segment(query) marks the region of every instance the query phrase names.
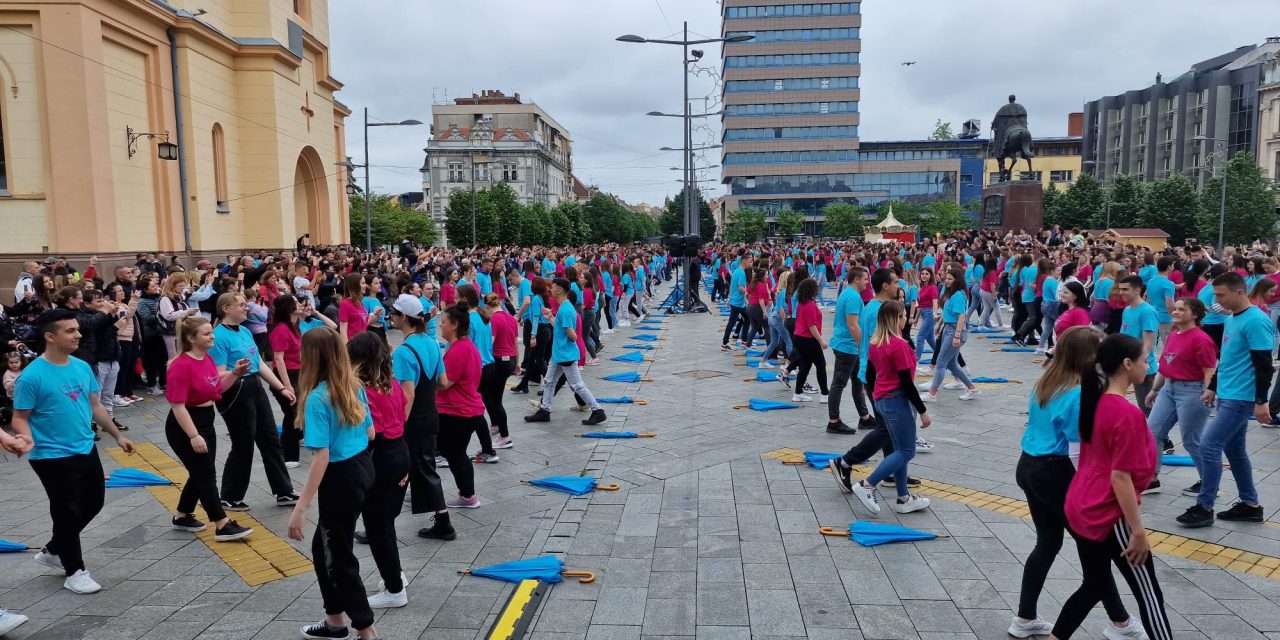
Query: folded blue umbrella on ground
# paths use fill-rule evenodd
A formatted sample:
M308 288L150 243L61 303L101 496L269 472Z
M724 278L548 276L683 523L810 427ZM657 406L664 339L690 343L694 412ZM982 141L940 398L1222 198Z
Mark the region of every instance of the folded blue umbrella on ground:
M626 353L610 358L611 361L637 363L644 362L644 354L637 351L631 351Z
M1164 455L1162 459L1162 464L1166 466L1187 467L1194 467L1194 460L1188 455Z
M552 476L529 481L531 485L563 492L578 496L591 492L597 487L597 479L590 477L562 476Z
M589 432L591 433L580 434L580 437L602 439L622 439L637 438L640 436L635 432Z
M828 453L805 451L804 456L805 463L816 469L822 470L827 469L831 460L841 458L845 454L835 453Z
M656 341L660 338L655 334L636 334L630 337L632 338L630 339L648 342Z
M970 333L979 334L991 334L1008 333L1012 330L1008 329L986 328L975 328L970 330Z
M9 541L7 540L0 539L0 553L8 553L23 552L32 550L32 548L26 545Z
M1007 378L1001 377L995 377L980 376L976 377L971 377L971 381L975 383L990 383L1001 384L1010 382Z
M543 556L536 558L505 563L477 569L471 569L467 574L500 580L505 582L518 583L527 579L540 580L549 583L558 583L563 580L561 573L564 569L564 565L561 560L553 556Z
M760 360L756 359L752 359L748 358L745 362L747 367L760 367ZM780 365L779 361L771 360L766 361L766 366L771 366L776 367Z
M773 382L778 381L779 373L775 371L761 370L756 371L756 380L759 382Z
M1032 347L1005 347L1000 349L1001 352L1030 353L1034 353L1036 349Z
M761 349L747 349L744 355L747 357L759 357L764 355L764 351Z
M622 396L620 397L596 397L597 402L604 404L632 404L634 401L630 396Z
M748 404L748 406L751 410L765 412L773 410L788 409L793 409L798 408L797 404L769 400L757 398L750 398Z
M868 547L895 542L928 540L936 539L938 535L902 526L868 521L863 520L851 523L849 532L850 538L862 545Z
M104 485L109 488L155 486L169 485L173 484L170 480L152 473L132 468L122 468L112 471Z
M609 381L631 383L640 382L642 378L640 374L636 372L624 372L606 376L602 379Z
M655 349L654 345L636 344L630 345L623 345L624 350L625 349L640 350L647 351Z

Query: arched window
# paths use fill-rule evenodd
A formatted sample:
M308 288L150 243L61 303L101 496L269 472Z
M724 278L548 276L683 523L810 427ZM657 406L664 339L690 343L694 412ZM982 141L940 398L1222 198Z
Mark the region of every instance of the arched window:
M311 0L293 0L294 14L306 22L310 22L311 18Z
M219 123L215 123L212 130L212 142L214 175L217 209L217 213L229 213L227 179L225 143L223 130Z

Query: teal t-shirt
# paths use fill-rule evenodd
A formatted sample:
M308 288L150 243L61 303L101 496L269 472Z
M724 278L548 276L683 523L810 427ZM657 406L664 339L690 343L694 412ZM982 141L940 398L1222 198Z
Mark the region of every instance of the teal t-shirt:
M481 356L482 366L492 364L494 360L493 355L493 339L490 325L484 321L478 311L472 309L469 313L470 323L468 337L475 345Z
M219 370L233 370L240 358L247 358L249 362L249 369L245 376L250 376L258 373L261 358L251 333L247 328L218 324L214 330L214 344L208 353Z
M1203 303L1206 308L1206 314L1201 324L1204 325L1219 325L1224 324L1229 316L1225 314L1214 311L1215 298L1213 292L1213 287L1210 285L1205 285L1197 294L1197 298Z
M577 313L572 304L566 300L560 305L556 314L553 329L552 363L578 362L580 354L576 340L571 339L568 335L567 331L576 331Z
M408 337L392 354L392 372L395 379L400 382L411 382L416 386L423 371L429 379L436 379L444 369L440 348L435 338L426 334L418 333Z
M729 306L746 307L746 297L739 287L746 287L747 283L747 278L744 270L739 268L732 272L730 284L729 301Z
M380 316L375 320L373 313L378 309L382 307L382 303L375 297L366 296L362 298L362 306L369 315L369 326L378 327L383 327L385 316Z
M1111 290L1114 285L1114 281L1110 278L1095 279L1093 296L1094 300L1104 303L1108 300Z
M837 300L830 344L831 350L857 356L860 352L858 343L854 341L847 325L848 316L858 316L857 320L861 325L861 316L864 306L861 295L850 286L844 289Z
M1155 310L1158 322L1163 323L1171 323L1172 319L1169 307L1166 303L1166 298L1176 298L1176 286L1165 276L1158 275L1151 278L1147 283L1147 297L1151 305Z
M14 410L30 410L29 422L34 448L26 455L32 460L55 459L90 453L94 447L90 396L100 391L94 372L86 362L72 356L66 365L55 365L41 356L23 370L14 387Z
M866 303L859 318L859 326L861 331L860 354L869 354L869 341L878 323L878 314L883 302L878 299L874 298ZM859 380L865 384L867 382L866 375L866 370L869 357L860 358L858 376Z
M1034 265L1021 269L1019 276L1019 283L1022 287L1021 294L1021 301L1025 303L1034 302L1036 298L1035 288L1035 284L1038 277L1038 268Z
M1057 278L1051 277L1046 277L1042 284L1042 304L1045 302L1057 303L1057 296L1059 285Z
M1041 407L1036 392L1032 391L1029 399L1028 422L1021 443L1023 451L1032 456L1043 456L1050 455L1065 456L1069 454L1069 442L1078 442L1078 429L1081 389L1077 386L1051 398L1047 405Z
M432 336L437 336L437 319L431 313L435 307L434 303L428 298L424 296L420 296L420 301L423 307L424 317L430 317L426 322L426 334Z
M299 331L304 334L308 331L316 328L326 326L323 321L315 318L305 318L299 322Z
M532 298L531 282L527 277L521 281L517 291L517 309L524 305L526 300L530 300L530 305L519 318L526 321L531 320L530 314L533 310L531 296Z
M366 393L363 388L357 388L359 398L365 409L364 421L357 425L347 425L342 423L340 418L330 401L327 381L322 381L307 396L304 419L304 445L310 449L328 449L331 463L346 460L363 452L368 446L367 429L373 425Z
M1276 328L1270 321L1268 315L1254 305L1244 311L1228 317L1225 323L1219 362L1217 394L1219 398L1228 400L1255 401L1255 370L1250 356L1250 351L1268 351L1275 348Z
M942 319L943 323L949 323L953 324L958 322L959 316L964 314L967 310L968 302L966 294L962 291L959 291L949 297L942 308Z
M1158 321L1154 306L1144 301L1135 306L1126 306L1123 311L1120 333L1133 337L1141 341L1145 332L1159 333ZM1153 348L1148 352L1147 357L1148 366L1147 371L1149 375L1157 373L1158 368L1153 336Z

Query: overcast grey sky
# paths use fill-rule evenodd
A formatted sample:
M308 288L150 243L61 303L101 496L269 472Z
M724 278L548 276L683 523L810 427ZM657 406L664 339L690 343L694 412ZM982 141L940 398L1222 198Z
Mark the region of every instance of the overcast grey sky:
M644 117L648 110L679 111L681 94L680 55L677 46L622 44L613 39L628 32L656 39L674 34L687 19L692 34L719 36L719 3L714 0L493 0L477 3L432 0L330 0L333 74L346 85L337 97L356 112L348 121L347 148L359 164L362 147L361 108L369 107L371 121L430 120L431 102L496 88L536 103L567 128L573 138L575 171L582 180L630 201L658 204L679 189L679 154L658 152L658 146L682 146L679 119ZM1070 2L967 0L871 0L863 2L861 140L919 139L930 134L938 117L958 125L968 118L980 118L983 128L1011 92L1029 109L1032 133L1042 137L1065 134L1067 112L1079 111L1085 101L1150 85L1158 71L1170 79L1200 60L1280 34L1280 3L1273 0L1074 0ZM377 193L420 190L420 168L429 131L424 127L371 129L372 185ZM691 82L690 96L718 110L719 48L710 47L702 70ZM718 119L710 119L709 127L695 132L695 144L708 144L719 139ZM724 193L714 169L700 175L718 180L704 185L712 196ZM719 164L718 151L710 151L705 164ZM1003 12L1018 16L1017 22L999 22Z

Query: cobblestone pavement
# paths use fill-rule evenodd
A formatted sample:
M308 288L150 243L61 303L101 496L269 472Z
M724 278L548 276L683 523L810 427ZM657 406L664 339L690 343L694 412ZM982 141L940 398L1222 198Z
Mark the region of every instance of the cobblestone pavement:
M557 398L552 422L532 427L522 422L528 396L506 397L516 448L501 451L502 462L476 468L482 509L453 513L459 539L443 544L413 536L426 519L406 514L399 519L402 559L409 582L410 606L380 613L377 624L383 638L464 639L483 637L513 588L505 583L457 575L460 569L551 553L562 556L569 568L597 571L597 582L555 584L537 612L529 637L539 640L674 638L1002 639L1016 601L1023 561L1035 541L1031 526L988 498L936 499L928 511L899 516L886 511L875 519L948 535L945 539L864 548L845 538L821 536L819 525L844 526L863 513L838 491L828 474L761 455L781 448L841 452L858 439L824 433L826 407L815 402L793 410L762 413L732 407L753 397L790 400L778 384L742 381L753 372L717 347L722 318L715 314L665 318L650 364L609 363L636 328L608 336L604 364L588 369L587 382L598 396L633 396L649 404L609 405L609 428L658 434L649 440L585 440L569 397ZM87 565L105 589L90 597L62 590L61 579L22 554L0 555L0 606L31 616L14 638L291 638L323 612L313 573L304 573L251 588L202 542L169 528L166 509L144 489L108 489L106 508L84 534ZM1143 501L1148 528L1189 536L1179 552L1158 554L1156 565L1177 638L1280 638L1280 580L1261 576L1280 564L1280 527L1228 523L1181 532L1172 519L1191 501L1167 490ZM994 340L975 339L964 349L975 373L1026 381L988 388L976 402L960 403L951 392L931 408L936 425L924 433L937 447L912 462L912 474L950 486L942 494L960 496L964 489L1021 499L1013 477L1028 391L1038 369L1027 353L993 353ZM0 538L40 546L50 532L45 496L26 461L0 456ZM1255 428L1250 445L1269 519L1280 505L1280 454L1274 432ZM1041 596L1041 615L1051 620L1080 579L1074 549L1069 540ZM586 471L623 488L575 498L522 485L521 480ZM119 412L135 440L164 448L164 404L151 399ZM247 499L260 523L283 538L289 511L275 507L259 470ZM654 381L627 385L600 380L605 374L637 370ZM374 592L379 580L366 547L358 547L367 588ZM1076 637L1100 638L1103 619L1099 608ZM1168 469L1165 487L1190 485L1190 469ZM1252 573L1219 568L1244 559ZM1231 501L1234 485L1226 480L1221 500ZM299 486L307 473L306 461L293 475ZM309 542L290 544L309 557Z

